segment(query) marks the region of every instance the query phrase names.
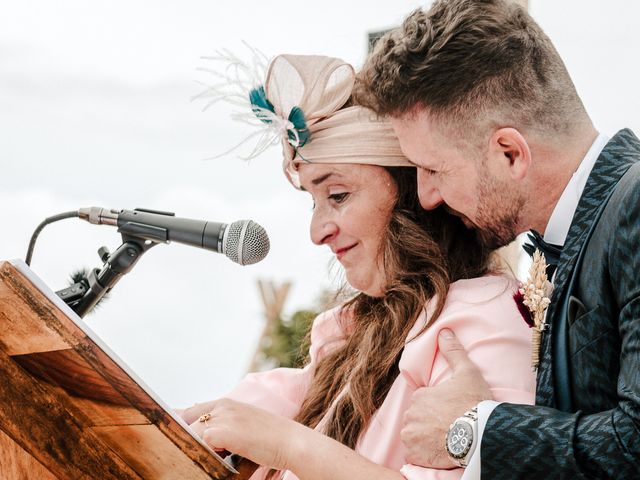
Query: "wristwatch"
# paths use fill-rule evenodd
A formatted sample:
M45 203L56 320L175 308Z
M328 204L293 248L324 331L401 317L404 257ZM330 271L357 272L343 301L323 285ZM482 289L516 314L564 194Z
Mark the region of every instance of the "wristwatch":
M446 436L446 449L449 456L458 466L465 468L469 460L475 449L477 441L477 425L478 421L477 410L477 406L468 411L462 416L456 419L451 425Z

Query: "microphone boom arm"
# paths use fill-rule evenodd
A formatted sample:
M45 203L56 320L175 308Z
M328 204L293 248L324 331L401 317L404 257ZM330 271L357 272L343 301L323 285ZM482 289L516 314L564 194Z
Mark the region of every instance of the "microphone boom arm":
M96 268L91 271L86 279L60 291L56 292L81 318L94 308L97 303L108 293L123 276L131 271L143 254L159 242L124 233L122 234L123 244L111 254L103 247L98 251L104 263L101 269Z

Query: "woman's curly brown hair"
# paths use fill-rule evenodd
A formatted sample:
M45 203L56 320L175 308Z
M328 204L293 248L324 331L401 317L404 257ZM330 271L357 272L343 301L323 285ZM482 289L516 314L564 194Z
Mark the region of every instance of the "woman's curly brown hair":
M388 168L398 187L398 195L391 217L382 252L387 284L383 297L372 297L361 292L341 307L349 311L350 333L343 346L329 354L318 363L312 383L296 420L313 429L329 411L329 418L324 433L354 449L360 435L366 428L372 416L382 403L399 372L398 363L409 334L417 318L430 300L435 299L436 307L425 328L438 317L443 307L450 283L460 279L481 276L487 272L490 253L476 240L474 232L467 229L460 219L441 209L426 211L421 208L417 197L416 170L412 168ZM339 397L337 404L330 410L332 403Z

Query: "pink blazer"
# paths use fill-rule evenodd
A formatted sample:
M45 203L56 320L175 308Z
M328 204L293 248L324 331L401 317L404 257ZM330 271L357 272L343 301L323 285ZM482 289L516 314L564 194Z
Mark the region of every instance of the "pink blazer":
M442 313L435 323L421 335L408 343L403 351L399 365L400 372L383 403L360 438L356 451L371 461L398 471L408 479L459 479L464 470L436 470L409 464L405 461L404 450L400 438L403 415L410 403L412 393L419 387L436 385L450 377L451 372L446 361L437 349L437 334L444 326L453 330L490 386L496 401L526 404L534 403L535 375L530 365L531 349L531 332L519 313L512 297L517 288L516 282L504 276L493 275L474 279L458 281L452 284ZM255 405L274 413L290 418L296 415L304 398L316 364L325 354L343 341L345 323L338 308L323 313L314 320L311 333L310 362L304 369L280 368L265 372L249 374L227 397ZM408 338L413 338L425 323L424 313L417 320ZM251 479L261 479L264 473L261 468ZM290 480L298 478L288 471L283 478Z

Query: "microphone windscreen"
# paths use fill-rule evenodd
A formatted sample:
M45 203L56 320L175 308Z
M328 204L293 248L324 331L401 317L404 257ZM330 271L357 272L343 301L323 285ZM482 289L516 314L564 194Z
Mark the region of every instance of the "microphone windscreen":
M265 258L269 251L270 245L268 236L264 228L251 220L241 220L229 224L225 231L222 244L223 253L231 260L242 265L247 265L256 263Z

